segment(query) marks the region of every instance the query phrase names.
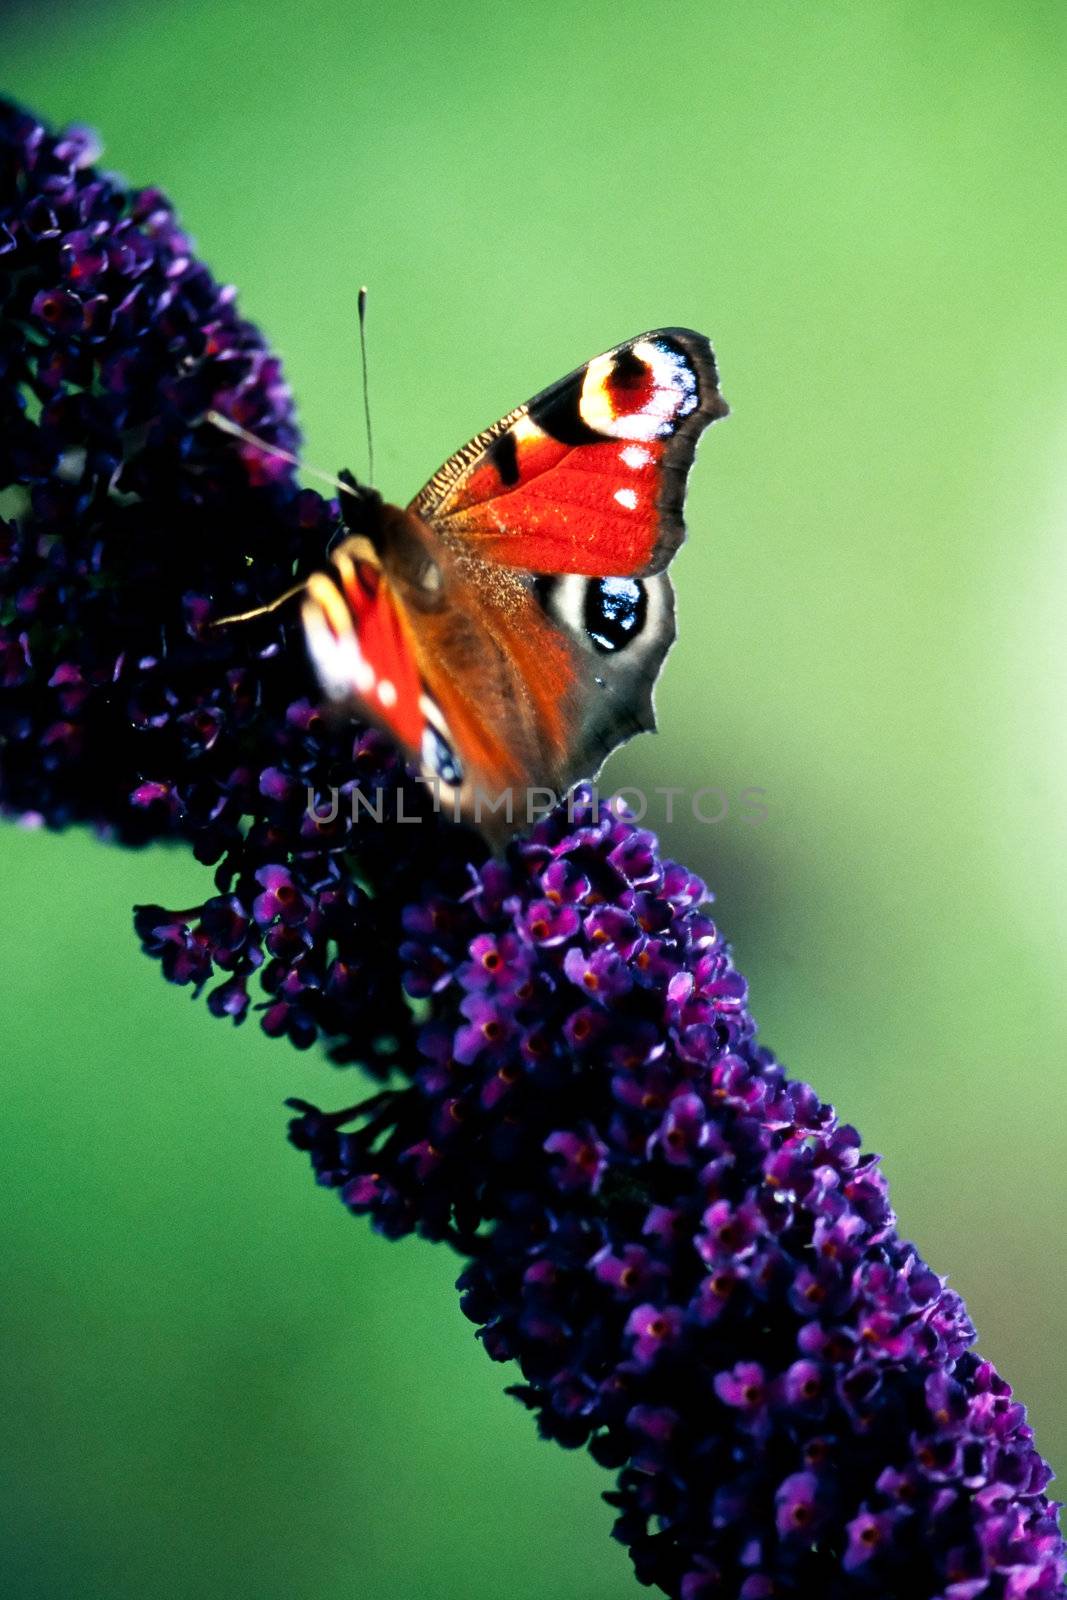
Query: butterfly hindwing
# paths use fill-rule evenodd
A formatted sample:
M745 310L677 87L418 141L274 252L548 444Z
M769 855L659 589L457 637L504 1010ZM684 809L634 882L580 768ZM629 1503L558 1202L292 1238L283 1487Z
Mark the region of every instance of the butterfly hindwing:
M557 630L568 639L574 684L571 699L570 737L559 785L561 792L584 777L594 776L613 749L638 733L656 728L652 689L675 636L674 593L666 572L643 578L589 578L578 575L544 578L537 585L539 602Z
M715 361L707 338L690 330L666 329L646 333L594 359L482 433L444 464L408 508L433 526L449 544L487 561L541 573L610 577L649 574L664 570L684 537L683 508L686 480L701 431L728 410L718 390Z
M488 810L502 795L511 794L514 825L522 824L530 790L545 789L560 797L582 778L594 776L614 748L638 732L654 728L652 687L674 636L673 591L666 573L643 579L597 579L572 575L534 579L510 572L505 583L485 581L482 567L457 562L447 574L448 607L420 619L415 647L425 691L422 704L442 738L446 771L435 767L435 749L423 748L424 771L447 786L446 801L455 793L462 813L478 815L480 795L484 819L500 834L499 819Z

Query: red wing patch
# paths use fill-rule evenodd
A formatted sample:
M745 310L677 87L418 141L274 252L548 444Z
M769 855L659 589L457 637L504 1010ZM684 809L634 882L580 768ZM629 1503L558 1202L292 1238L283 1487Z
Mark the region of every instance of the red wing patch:
M314 573L307 582L302 615L309 654L326 695L335 702L360 705L372 719L387 729L409 752L420 752L425 720L420 706L421 682L415 656L397 603L379 563L360 538L339 545L332 558L332 570Z
M671 328L645 334L588 363L488 429L450 459L408 508L435 527L446 542L486 560L538 573L601 576L647 575L664 569L684 537L683 509L686 481L700 435L710 422L726 414L710 346L702 334Z

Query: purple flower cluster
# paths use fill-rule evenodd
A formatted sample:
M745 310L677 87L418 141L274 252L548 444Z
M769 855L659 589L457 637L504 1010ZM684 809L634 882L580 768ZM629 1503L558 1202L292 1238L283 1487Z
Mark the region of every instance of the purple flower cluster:
M215 873L214 893L193 909L141 908L137 929L172 981L207 989L212 1012L242 1020L255 978L264 1029L306 1047L322 1033L338 1039L338 1053L377 1066L410 1041L411 1021L395 960L403 899L417 893L424 869L471 853L472 839L433 823L423 794L378 735L322 720L290 615L227 629L207 628L208 619L268 602L321 561L337 525L336 506L299 487L285 462L224 436L203 420L211 407L289 451L299 442L277 360L201 263L158 190L131 191L88 164L92 144L84 131L51 136L34 118L0 101L0 808L32 825L84 822L127 845L181 837ZM369 824L352 822L351 791L384 793L375 851L362 850ZM336 823L316 826L307 816L309 790L322 804L339 793ZM426 817L395 846L400 791L405 814Z
M685 1600L732 1596L1050 1597L1063 1593L1063 1547L1044 1489L1050 1476L1007 1384L969 1350L975 1334L960 1300L896 1232L877 1158L861 1154L858 1135L757 1045L742 981L704 910L705 887L682 868L661 862L652 837L629 822L586 804L571 824L559 813L478 873L462 898L433 896L406 913L408 993L431 1003L410 1085L335 1117L302 1105L291 1136L310 1153L319 1179L384 1233L448 1238L472 1259L460 1279L464 1307L493 1359L518 1361L524 1381L512 1391L536 1414L541 1433L618 1470L616 1534L630 1546L639 1578Z
M447 1240L464 1255L463 1304L492 1358L519 1362L518 1395L548 1439L586 1448L618 1477L610 1498L640 1578L676 1597L897 1596L923 1600L1045 1600L1064 1594L1064 1549L1025 1415L996 1371L978 1359L963 1304L897 1234L876 1160L806 1085L790 1081L756 1038L743 983L705 909L704 885L660 856L651 836L583 796L491 861L473 835L442 823L379 735L321 717L292 624L283 613L235 628L211 629L210 618L267 602L320 562L337 525L336 507L299 488L281 459L235 443L203 421L212 407L288 450L298 441L276 359L199 262L157 191L132 192L93 168L86 134L55 134L0 102L0 806L29 823L86 823L124 844L179 838L213 874L212 893L185 911L140 907L137 931L169 980L205 992L212 1013L241 1022L255 1005L265 1031L401 1080L341 1114L300 1104L291 1132L323 1182L384 1233ZM352 820L355 789L383 795L383 823Z

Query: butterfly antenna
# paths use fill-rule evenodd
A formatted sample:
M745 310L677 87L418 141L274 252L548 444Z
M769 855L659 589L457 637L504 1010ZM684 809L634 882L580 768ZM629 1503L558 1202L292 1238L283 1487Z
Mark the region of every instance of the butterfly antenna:
M299 469L306 474L357 500L362 498L359 488L342 478L306 464L290 452L265 440L245 429L217 410L212 409L205 413L205 420L221 431L238 440Z
M358 315L364 408L368 457L368 484L373 486L374 474L374 465L373 442L370 410L366 334L366 317L368 294L367 285L362 285L358 291Z
M205 626L211 630L245 622L274 613L290 600L305 593L306 583L302 581L291 587L273 601L243 612L209 620Z

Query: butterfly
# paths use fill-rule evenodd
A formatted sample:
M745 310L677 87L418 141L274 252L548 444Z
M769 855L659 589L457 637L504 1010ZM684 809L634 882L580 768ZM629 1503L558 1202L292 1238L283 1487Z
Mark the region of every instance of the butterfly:
M697 442L706 426L727 414L710 343L694 330L668 328L642 334L591 360L476 436L447 460L403 510L344 474L343 538L301 588L301 614L307 649L324 696L334 707L382 727L420 768L441 805L498 840L526 823L529 795L563 796L578 780L594 777L610 751L640 731L655 729L652 689L675 634L674 596L667 568L684 537L683 503Z

